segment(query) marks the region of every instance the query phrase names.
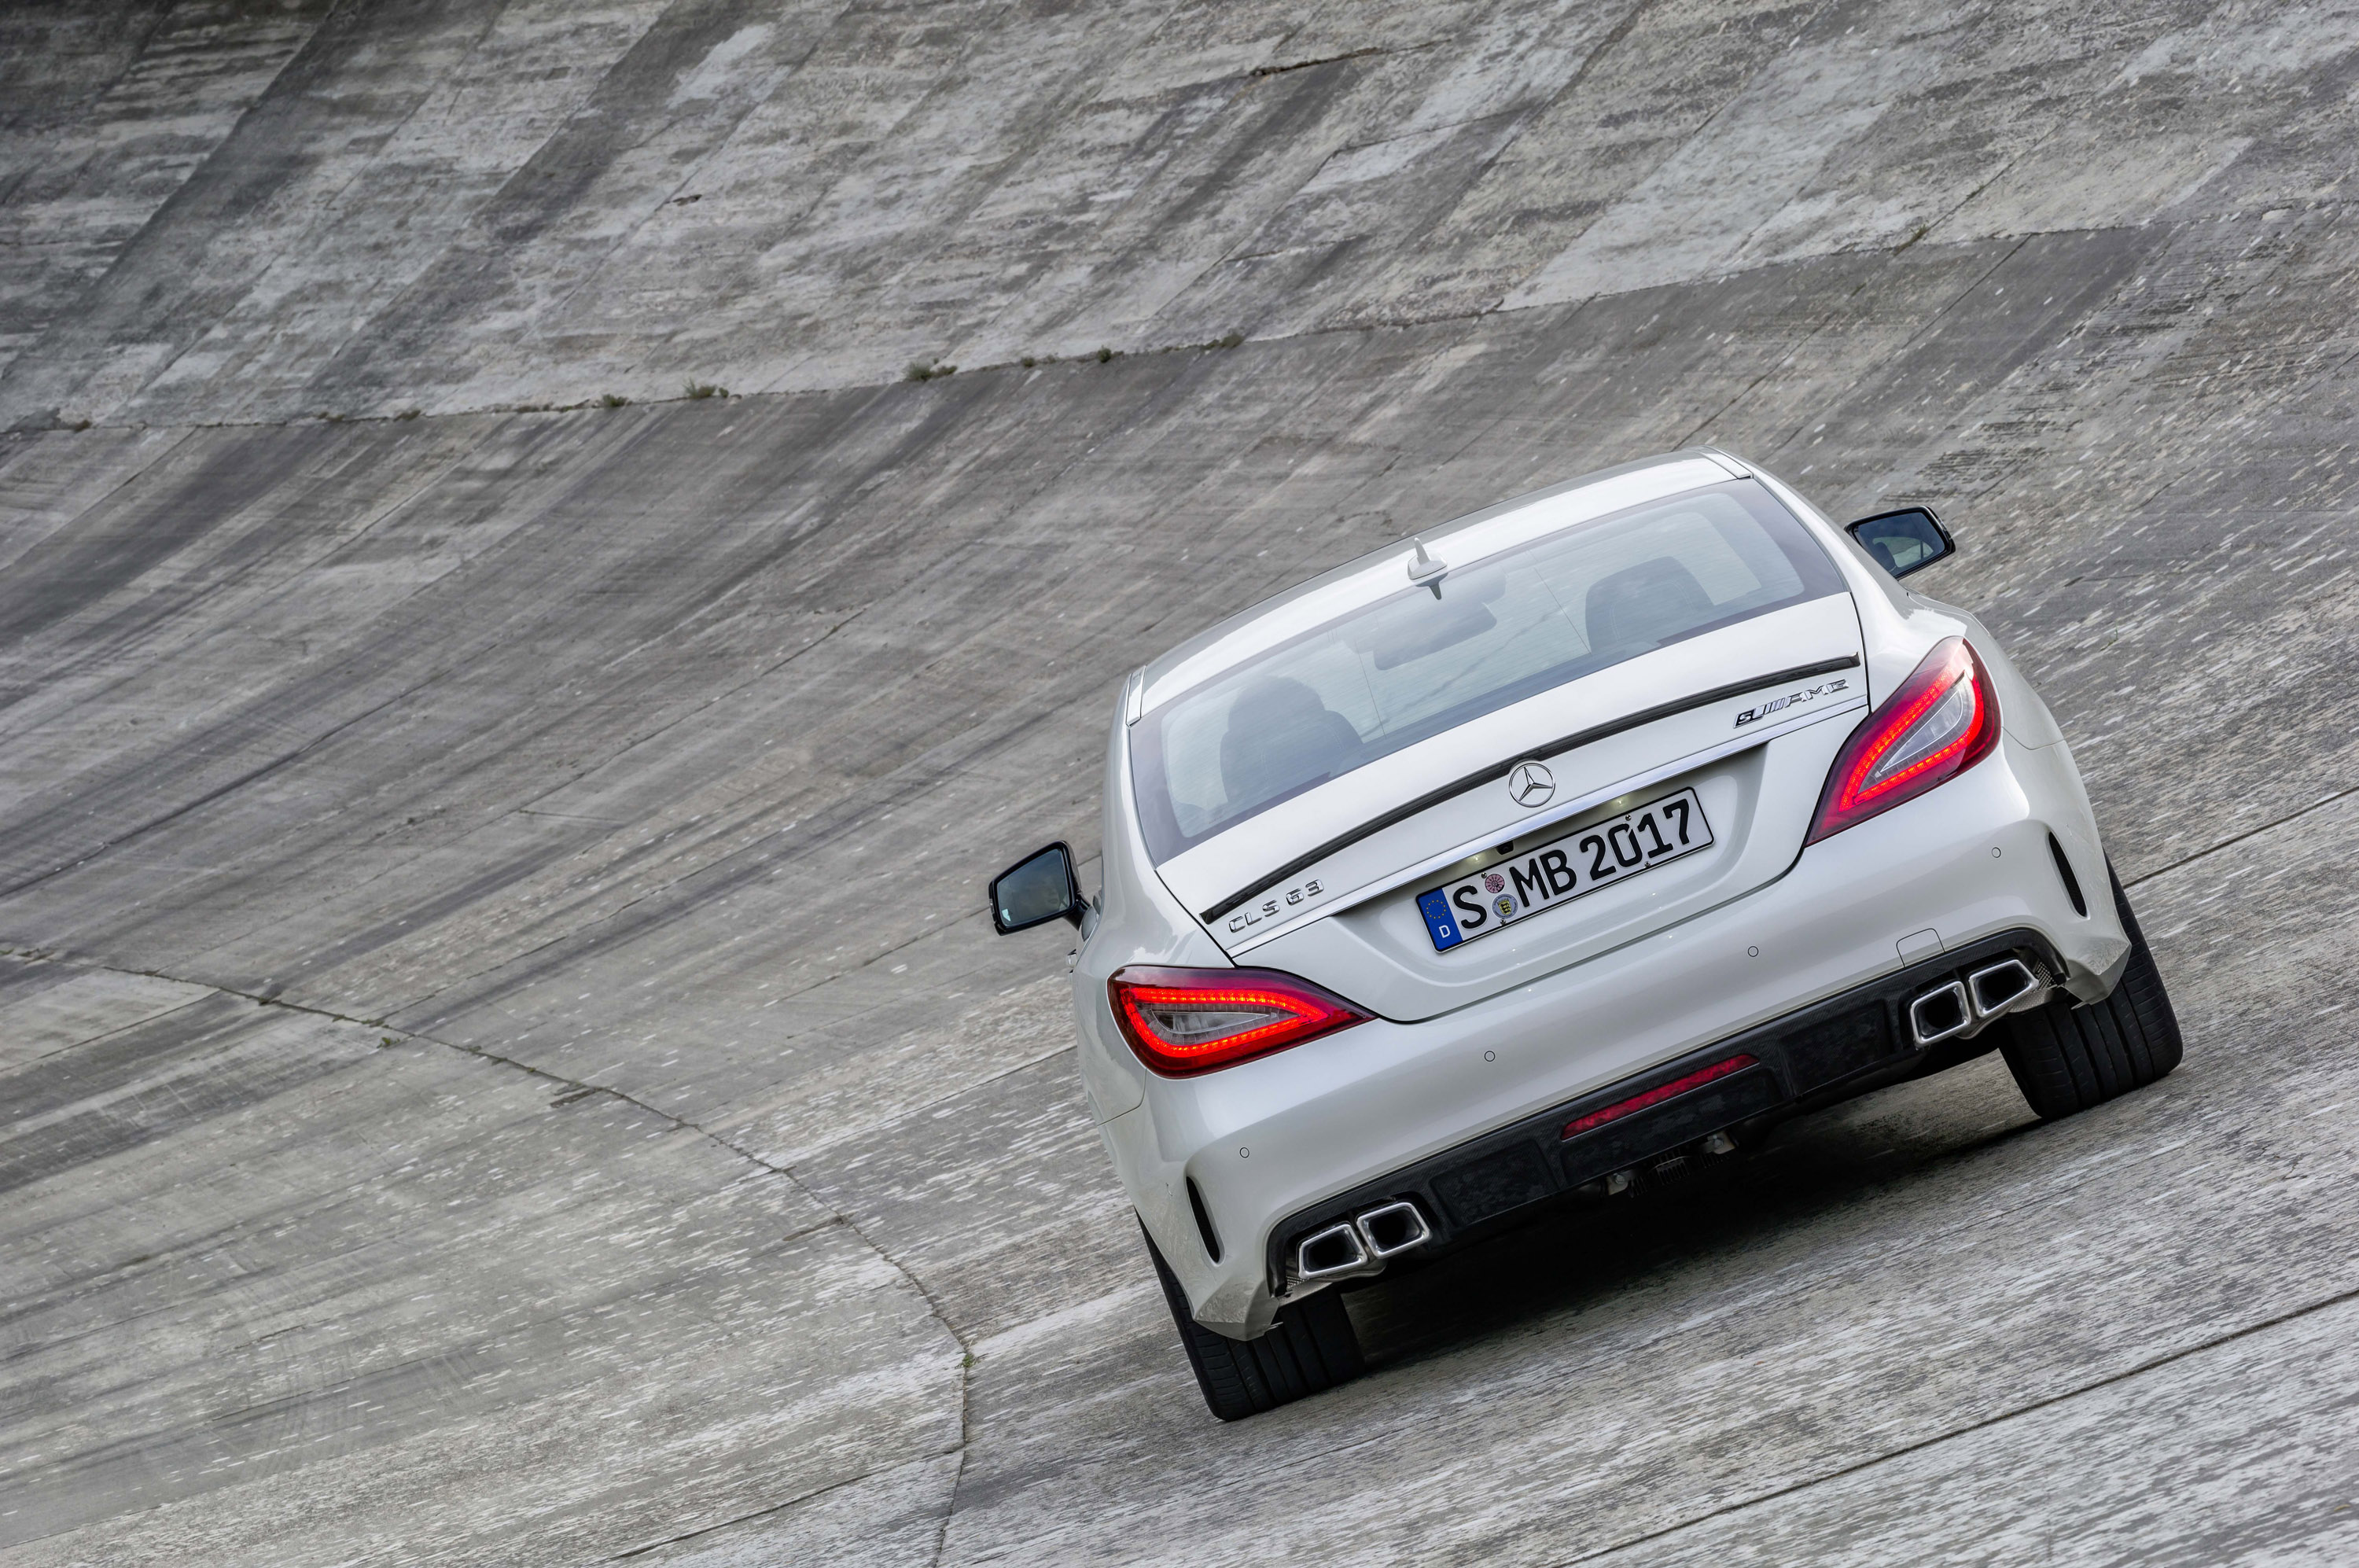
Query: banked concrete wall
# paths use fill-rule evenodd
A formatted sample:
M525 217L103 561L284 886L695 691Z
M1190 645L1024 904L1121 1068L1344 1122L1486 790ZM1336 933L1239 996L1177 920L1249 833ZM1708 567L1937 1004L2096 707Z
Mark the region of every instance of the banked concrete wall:
M1901 1558L1932 1552L1944 1521L1878 1461L2130 1376L2163 1337L2189 1351L2297 1318L2319 1342L2277 1364L2334 1368L2350 1200L2271 1177L2348 1155L2339 1124L2286 1123L2273 1095L2339 1093L2324 976L2348 969L2348 668L2357 16L2330 7L1628 4L807 6L681 3L12 7L0 36L0 1552L6 1561L797 1561L1437 1556L1549 1563L1619 1543L1676 1558L1754 1497L1851 1497ZM1968 545L1939 589L1984 611L2055 700L2207 1056L2133 1113L2206 1172L2163 1199L2088 1144L1983 1146L2022 1117L1999 1093L1943 1101L1870 1143L1948 1172L1879 1207L1840 1160L1752 1227L1583 1242L1595 1268L1474 1275L1505 1319L1407 1294L1365 1324L1400 1371L1243 1430L1203 1420L1070 1072L1059 942L991 938L979 880L1042 838L1094 845L1103 724L1128 669L1255 595L1421 525L1606 463L1704 441L1755 455L1839 510L1909 497L1941 506ZM2039 1509L2022 1471L2070 1478L2087 1448L2022 1425L1942 1477L1960 1508ZM1815 1555L1807 1509L1743 1515L1774 1556ZM2146 1396L2154 1443L2186 1442L2189 1388ZM1322 1506L1347 1481L1386 1515Z
M12 260L0 292L0 419L9 426L249 422L673 397L689 379L749 394L877 384L916 361L961 365L1396 326L1557 306L1832 256L1949 249L2031 234L2248 219L2337 196L2347 178L2350 15L2333 6L1833 5L1780 3L1168 4L873 5L760 0L407 0L395 4L127 5L16 6L0 25L9 125L0 194Z

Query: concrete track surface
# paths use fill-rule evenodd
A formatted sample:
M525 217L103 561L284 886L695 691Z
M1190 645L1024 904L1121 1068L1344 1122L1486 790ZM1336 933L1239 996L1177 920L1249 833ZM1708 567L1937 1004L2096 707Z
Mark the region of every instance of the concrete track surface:
M2359 1083L2349 982L2359 963L2353 397L2359 381L2359 11L2349 5L1492 0L1403 5L563 0L63 5L0 12L0 1563L1419 1562L2335 1563L2359 1560ZM1103 727L1129 668L1257 594L1415 528L1607 463L1701 441L1755 455L1840 512L1929 500L1965 542L1930 587L1986 615L2058 707L2187 1027L2187 1064L2161 1085L2060 1125L2035 1124L1995 1059L1816 1116L1693 1191L1538 1229L1353 1299L1373 1376L1236 1427L1205 1416L1072 1078L1060 931L994 939L981 879L1041 839L1094 844Z

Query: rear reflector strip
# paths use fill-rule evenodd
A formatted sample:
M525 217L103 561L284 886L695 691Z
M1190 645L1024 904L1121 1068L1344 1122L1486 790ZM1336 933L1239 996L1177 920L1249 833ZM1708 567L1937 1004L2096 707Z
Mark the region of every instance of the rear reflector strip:
M1740 1053L1631 1097L1582 1116L1565 1126L1562 1137L1568 1138L1657 1105L1707 1083L1756 1064L1758 1059L1749 1053Z

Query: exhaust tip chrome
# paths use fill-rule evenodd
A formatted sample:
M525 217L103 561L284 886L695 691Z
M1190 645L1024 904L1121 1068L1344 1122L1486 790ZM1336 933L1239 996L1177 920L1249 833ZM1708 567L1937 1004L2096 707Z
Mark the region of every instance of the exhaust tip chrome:
M1323 1228L1306 1236L1298 1243L1295 1260L1298 1278L1310 1283L1342 1279L1373 1271L1375 1265L1356 1226L1351 1222L1342 1222Z
M1382 1261L1425 1244L1433 1235L1430 1227L1415 1203L1397 1201L1364 1211L1356 1216L1354 1224L1370 1257Z
M1976 1026L1976 1018L1964 985L1953 979L1916 997L1908 1006L1908 1014L1914 1043L1919 1050L1968 1032Z
M2019 958L2010 957L1970 973L1965 982L1977 1020L1985 1021L2017 1010L2027 1010L2045 1002L2049 990L2043 977Z

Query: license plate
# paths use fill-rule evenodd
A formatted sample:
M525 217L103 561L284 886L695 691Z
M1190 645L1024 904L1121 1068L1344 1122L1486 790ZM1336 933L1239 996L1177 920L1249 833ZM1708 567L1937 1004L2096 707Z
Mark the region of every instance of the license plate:
M1712 833L1694 789L1687 789L1525 851L1476 874L1420 892L1417 901L1438 953L1488 935L1531 915L1625 880L1713 844Z

